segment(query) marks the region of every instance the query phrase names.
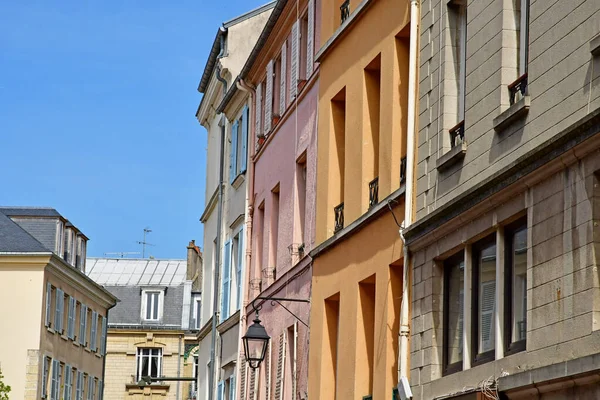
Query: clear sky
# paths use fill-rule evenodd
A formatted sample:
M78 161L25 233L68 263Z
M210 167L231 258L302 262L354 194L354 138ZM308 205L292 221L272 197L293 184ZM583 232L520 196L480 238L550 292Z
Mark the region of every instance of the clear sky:
M194 116L201 97L197 88L212 42L221 23L267 2L263 0L194 0L0 0L0 177L0 205L51 206L69 219L90 238L88 256L102 256L106 252L139 252L144 226L153 229L146 240L156 245L146 251L158 258L185 258L188 240L202 244L202 224L198 221L204 206L206 134Z

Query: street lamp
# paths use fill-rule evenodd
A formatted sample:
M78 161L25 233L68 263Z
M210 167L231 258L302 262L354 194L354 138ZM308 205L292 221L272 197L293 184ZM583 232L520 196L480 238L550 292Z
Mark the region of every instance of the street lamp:
M258 317L258 310L254 322L248 329L245 336L242 338L243 342L246 359L251 368L256 369L264 359L270 337L267 333L259 318Z

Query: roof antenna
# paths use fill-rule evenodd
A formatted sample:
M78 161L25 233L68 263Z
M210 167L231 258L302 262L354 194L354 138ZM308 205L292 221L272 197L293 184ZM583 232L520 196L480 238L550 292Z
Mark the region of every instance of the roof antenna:
M142 257L144 260L145 256L145 251L146 245L150 246L154 246L155 245L147 242L146 241L146 235L152 231L149 227L145 227L143 230L143 241L137 241L137 243L142 245Z

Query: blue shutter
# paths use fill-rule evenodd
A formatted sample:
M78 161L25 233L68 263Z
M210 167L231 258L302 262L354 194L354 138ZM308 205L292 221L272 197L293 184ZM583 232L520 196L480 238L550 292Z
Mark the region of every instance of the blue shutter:
M248 133L249 127L249 109L247 105L243 108L241 121L242 127L241 150L240 170L240 174L246 172L247 168L247 160L248 156L247 151Z
M224 395L224 383L223 381L219 381L218 383L217 394L217 400L225 400L223 399Z
M45 326L50 328L51 324L51 320L50 322L51 316L51 291L52 291L51 287L51 283L48 282L46 286L46 298L45 319Z
M236 390L235 383L235 375L231 375L229 379L230 380L229 387L229 400L234 400L236 399L235 394Z
M60 289L56 289L55 304L56 308L55 313L54 329L57 333L62 334L63 317L64 297L64 292Z
M243 282L242 268L244 260L244 229L241 229L238 235L238 241L237 268L237 273L236 277L237 287L237 309L239 309L241 305L241 290Z
M230 183L234 183L233 182L237 176L237 154L238 148L237 150L238 134L238 121L235 121L233 125L232 124L231 135L230 158Z
M224 252L222 279L221 306L221 321L223 321L229 317L230 286L231 277L230 276L231 267L230 263L231 257L231 241L227 241L225 245Z

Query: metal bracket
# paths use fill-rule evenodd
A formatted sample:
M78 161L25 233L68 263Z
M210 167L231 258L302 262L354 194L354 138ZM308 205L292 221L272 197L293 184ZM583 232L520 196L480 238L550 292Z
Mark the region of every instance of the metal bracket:
M295 299L275 297L265 296L257 296L252 302L252 306L258 317L258 313L262 308L261 304L257 306L255 303L258 300L271 300L271 305L279 304L282 307L289 313L293 316L301 323L308 328L309 326L283 304L282 305L282 301L289 302L311 303L309 299Z

